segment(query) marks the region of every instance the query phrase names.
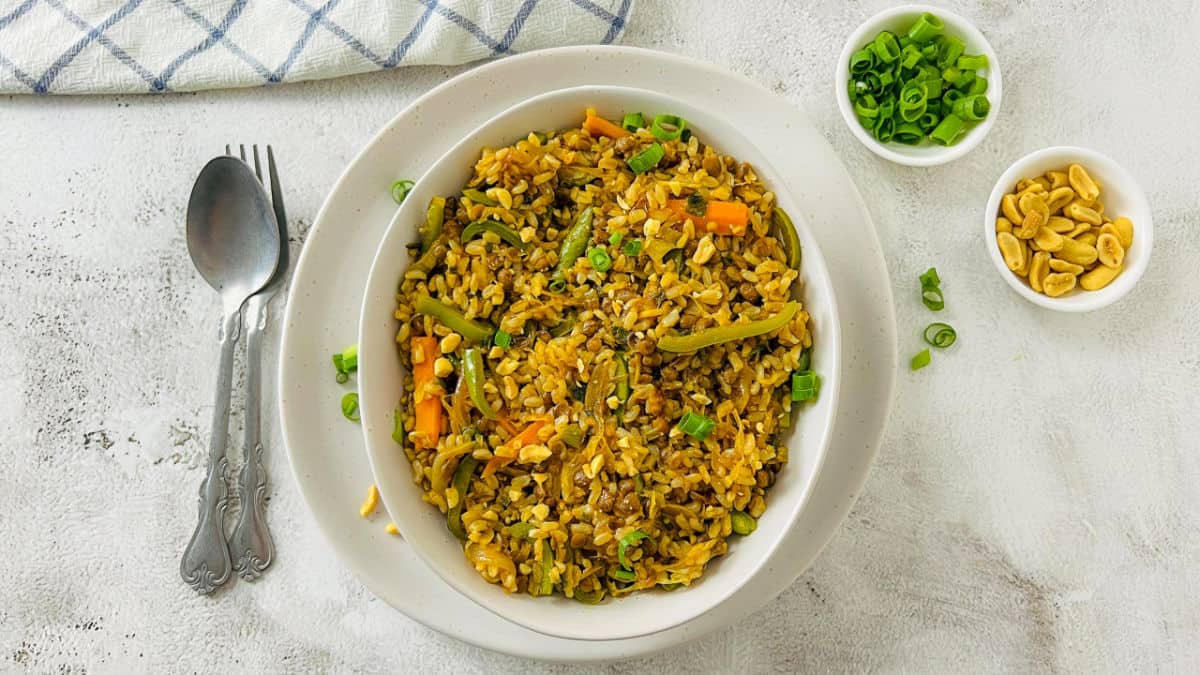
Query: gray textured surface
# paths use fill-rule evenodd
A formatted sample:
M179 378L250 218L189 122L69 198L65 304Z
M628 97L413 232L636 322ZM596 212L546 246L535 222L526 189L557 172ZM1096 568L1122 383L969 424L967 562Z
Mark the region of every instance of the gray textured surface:
M845 35L885 2L690 4L641 0L625 43L685 53L745 73L806 108L842 155L875 216L896 288L903 356L916 348L928 314L910 291L923 268L937 264L961 343L919 374L902 373L885 446L860 503L818 563L779 600L722 635L648 659L589 670L599 672L991 671L1182 672L1200 669L1200 532L1199 297L1200 141L1197 135L1200 7L1181 0L1147 9L1119 3L952 3L992 39L1007 77L1001 120L979 149L951 166L925 170L894 167L866 152L844 128L830 91L833 61ZM213 601L193 598L177 578L177 559L192 526L211 396L216 299L190 270L181 229L187 192L200 164L227 141L273 142L283 161L297 248L326 191L351 156L396 110L456 70L433 67L279 88L158 98L0 99L0 204L0 352L8 356L0 384L0 561L0 671L105 672L348 670L371 672L566 672L469 648L415 624L370 596L323 547L278 450L267 458L274 481L270 511L282 561L257 588L240 583ZM1138 177L1155 208L1157 243L1148 273L1127 300L1093 315L1070 316L1038 310L1008 290L987 259L979 237L980 210L998 173L1021 154L1050 144L1081 144L1109 153Z

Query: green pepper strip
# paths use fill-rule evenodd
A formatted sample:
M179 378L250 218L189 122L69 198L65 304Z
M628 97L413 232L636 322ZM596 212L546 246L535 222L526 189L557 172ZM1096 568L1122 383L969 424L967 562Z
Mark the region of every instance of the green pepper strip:
M438 319L444 325L459 333L466 339L480 344L485 343L491 338L496 329L491 324L481 321L468 319L458 310L427 295L421 295L417 300L415 307L416 312Z
M627 358L623 352L616 352L616 394L621 403L625 402L629 399L631 392L629 381L629 374Z
M526 522L517 522L507 528L509 536L515 539L523 539L528 538L529 534L534 528L533 524Z
M491 232L495 234L502 240L521 251L526 252L531 248L531 244L523 241L518 233L500 222L488 220L473 222L464 228L461 235L461 242L465 243L485 232Z
M744 339L761 335L780 329L789 323L797 313L799 306L796 301L789 301L780 312L771 317L746 323L705 329L688 335L667 335L659 339L657 347L662 351L679 353L696 351L702 348L730 341Z
M547 596L553 594L553 583L551 575L554 565L554 554L548 538L541 540L542 546L542 559L540 567L541 571L540 580L540 595Z
M439 264L443 262L446 253L448 249L447 244L444 239L439 239L412 264L411 269L421 271L428 274Z
M462 195L474 202L489 207L494 207L499 206L499 203L489 197L481 190L470 188L462 190Z
M420 229L421 239L420 253L424 254L430 249L443 232L445 203L445 197L433 197L427 209L425 227Z
M484 368L481 351L476 348L468 348L465 352L463 363L463 370L467 385L469 395L476 407L486 419L497 419L497 414L485 397L484 388Z
M454 473L452 480L452 485L458 493L458 502L447 511L447 526L456 538L465 541L468 537L463 525L461 516L473 475L478 462L472 455L466 455L460 462Z
M801 266L802 254L800 241L796 230L792 221L783 209L776 207L773 213L773 223L777 231L777 235L784 250L788 266L799 271Z
M565 276L566 272L584 252L592 236L593 211L590 206L581 212L575 223L564 238L559 253L559 260L552 277L550 288L555 291L565 289Z

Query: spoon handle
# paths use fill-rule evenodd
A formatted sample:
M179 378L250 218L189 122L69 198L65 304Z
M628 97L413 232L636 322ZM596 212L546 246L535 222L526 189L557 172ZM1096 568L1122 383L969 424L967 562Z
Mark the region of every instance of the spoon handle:
M239 518L229 541L235 571L245 580L256 580L272 562L274 553L273 543L265 519L265 499L267 491L267 477L262 461L263 449L260 418L262 349L268 313L269 295L259 293L249 300L246 313L247 326L247 364L245 414L244 462L237 488L240 506Z
M238 336L240 317L240 307L224 316L218 338L221 347L215 404L212 421L207 474L199 489L199 520L191 539L182 556L180 570L182 578L192 589L201 594L210 593L229 579L231 570L230 556L223 530L223 517L228 504L227 489L224 474L227 461L226 454L234 349Z

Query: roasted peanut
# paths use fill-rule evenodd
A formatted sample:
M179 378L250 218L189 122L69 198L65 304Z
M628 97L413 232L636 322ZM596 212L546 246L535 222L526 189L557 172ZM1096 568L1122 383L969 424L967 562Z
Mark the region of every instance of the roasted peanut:
M1015 187L1015 191L1018 193L1022 191L1026 188L1032 183L1032 179L1021 179L1016 183Z
M1074 230L1076 226L1075 222L1065 217L1055 215L1048 218L1047 227L1056 232L1064 235Z
M1083 233L1076 237L1075 236L1075 241L1091 246L1095 246L1098 238L1098 233L1093 229L1089 229L1089 231Z
M1091 229L1091 225L1087 223L1074 223L1074 228L1066 236L1070 238L1075 238L1090 231Z
M1118 241L1120 241L1120 235L1115 226L1110 222L1103 224L1099 229L1099 234L1110 234L1118 238ZM1122 244L1123 248L1125 246Z
M1044 251L1034 254L1030 266L1028 278L1030 285L1035 291L1042 292L1043 288L1043 280L1049 274L1048 265L1050 258L1049 253Z
M1097 200L1093 206L1091 207L1097 214L1101 216L1102 221L1104 221L1104 204L1098 200Z
M1050 269L1056 272L1064 272L1076 275L1082 274L1085 270L1083 266L1078 265L1054 258L1051 258L1049 262Z
M1008 218L1001 216L996 219L996 233L1005 232L1012 233L1014 228L1012 223Z
M1057 233L1047 227L1042 226L1032 240L1041 250L1051 252L1056 252L1062 249L1064 237Z
M1042 184L1034 182L1028 185L1023 189L1018 192L1018 202L1020 198L1027 194L1046 194L1046 188Z
M1085 169L1080 164L1072 164L1068 169L1068 179L1075 192L1084 200L1095 200L1099 195L1100 191L1099 187Z
M1061 187L1050 191L1046 199L1049 211L1053 214L1057 212L1075 199L1076 195L1070 187Z
M1001 210L1003 215L1015 224L1021 223L1024 219L1023 215L1018 207L1017 196L1014 194L1006 194L1001 201Z
M1080 287L1086 290L1098 290L1106 286L1121 273L1123 268L1119 267L1110 267L1101 265L1083 274L1079 278L1079 283Z
M1050 171L1045 174L1049 177L1050 185L1050 190L1053 191L1065 186L1069 186L1069 179L1066 173L1061 171Z
M1063 212L1065 215L1077 221L1084 222L1097 226L1102 225L1102 220L1100 214L1088 206L1084 206L1077 200L1064 207Z
M1125 251L1117 237L1112 234L1104 233L1099 236L1096 243L1096 247L1098 254L1098 259L1102 265L1112 268L1120 268L1123 263Z
M1025 251L1024 243L1018 240L1009 232L1002 232L997 235L997 243L1004 259L1006 265L1010 270L1015 272L1021 268L1024 263Z
M1117 231L1120 242L1124 248L1128 249L1133 244L1134 229L1132 221L1124 217L1119 217L1112 222L1113 226Z
M1028 240L1026 240L1022 242L1024 249L1023 263L1021 267L1015 271L1018 276L1027 277L1034 252L1029 245Z
M1031 180L1031 183L1036 184L1042 186L1043 190L1047 192L1051 190L1051 183L1046 177L1039 176Z
M1086 266L1096 261L1098 257L1098 253L1094 247L1068 238L1064 238L1062 249L1055 254L1055 257L1079 265Z
M1019 199L1019 209L1025 214L1020 227L1015 233L1018 238L1029 239L1036 235L1049 218L1049 212L1045 200L1040 194L1028 193Z
M1047 275L1042 282L1043 292L1050 297L1059 297L1073 289L1076 285L1076 276L1066 273L1053 273Z

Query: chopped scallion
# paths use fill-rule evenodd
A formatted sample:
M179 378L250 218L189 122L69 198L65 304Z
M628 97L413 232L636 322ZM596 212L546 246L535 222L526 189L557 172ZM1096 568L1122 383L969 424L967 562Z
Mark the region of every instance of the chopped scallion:
M622 566L626 569L631 569L631 565L627 558L627 551L628 547L643 539L649 538L649 535L640 530L634 530L620 539L618 543L618 558Z
M497 330L493 337L493 341L496 347L507 348L511 346L513 337L510 333L502 330Z
M664 157L665 153L661 145L657 143L654 143L627 161L627 164L634 173L639 174L643 173L656 167L659 162Z
M643 115L639 112L625 114L621 125L626 131L635 132L646 125Z
M820 384L820 380L819 376L811 371L806 370L793 373L791 381L791 395L794 402L810 400L816 398L819 391Z
M594 269L601 273L606 272L612 267L612 260L608 253L603 249L598 247L593 247L587 253L587 257Z
M671 141L680 138L686 126L686 121L682 118L678 116L666 114L659 114L653 118L650 130L652 134L658 139L664 141Z
M618 569L610 573L611 577L623 582L631 582L636 581L636 575L631 571Z
M622 233L618 232L614 232L609 239L610 245L615 247L620 245L623 239Z
M642 250L643 244L640 240L631 240L624 243L626 244L621 248L625 255L632 258L638 256Z
M392 439L398 444L403 445L405 433L401 411L397 408L394 412L394 423L392 435Z
M716 425L715 421L703 415L688 411L683 416L678 423L677 428L698 440L702 441L706 439L714 429Z

